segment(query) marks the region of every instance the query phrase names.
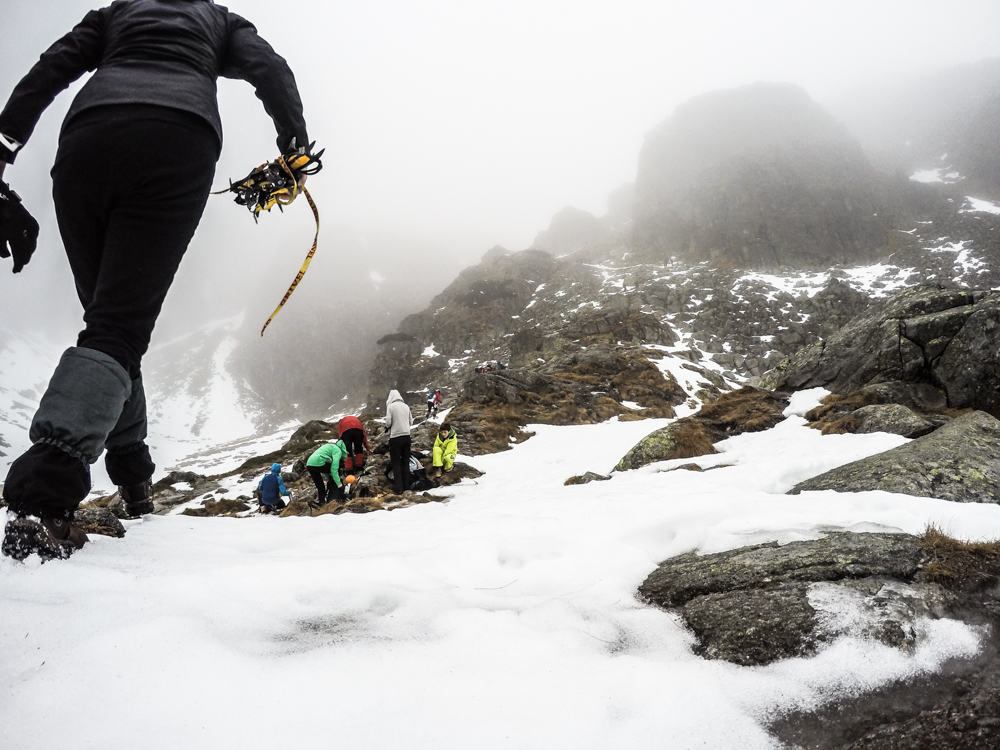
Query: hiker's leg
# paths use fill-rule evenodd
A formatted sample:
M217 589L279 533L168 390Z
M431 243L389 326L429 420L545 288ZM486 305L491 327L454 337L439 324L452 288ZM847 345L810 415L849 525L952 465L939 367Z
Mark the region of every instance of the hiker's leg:
M410 469L411 447L411 436L408 434L399 439L402 441L401 456L403 491L409 490L412 483L412 478Z
M453 467L455 456L451 454L445 454L443 457L443 465L445 471L450 471Z
M404 484L404 467L408 477L408 467L409 457L408 452L404 455L404 440L408 445L408 439L404 436L399 437L390 438L389 443L390 458L393 475L393 485L395 494L401 494L404 490L408 488L408 484Z
M323 478L323 472L321 467L313 466L309 466L307 469L317 489L317 503L322 504L326 497L326 487Z
M438 467L442 466L442 446L434 446L432 450L432 464L434 467Z
M200 220L211 188L218 148L213 130L197 117L158 107L112 107L106 117L81 115L65 132L53 173L53 194L66 250L84 308L85 329L79 334L78 346L105 352L119 362L133 379L139 377L141 363L157 317L180 262ZM94 201L79 200L77 196L89 190L96 174L103 193L110 195L103 206L104 228L103 245L96 248L88 228L84 243L77 241L77 230Z

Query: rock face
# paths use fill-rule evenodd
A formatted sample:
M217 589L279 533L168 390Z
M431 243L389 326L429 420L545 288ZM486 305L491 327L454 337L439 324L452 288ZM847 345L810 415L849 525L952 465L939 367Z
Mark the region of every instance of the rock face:
M623 457L615 468L616 472L636 469L651 463L678 458L689 458L716 453L712 443L745 432L754 432L770 429L784 418L782 413L787 402L768 392L745 386L740 390L723 394L714 402L705 406L695 415L677 421L646 436Z
M825 267L874 257L886 244L885 205L879 197L879 179L857 143L839 123L795 85L758 83L750 86L702 95L680 106L672 117L649 134L640 154L635 191L633 240L636 246L657 257L683 256L741 267Z
M512 440L516 442L523 438L520 428L531 423L564 425L597 423L616 416L624 420L673 416L673 406L683 403L688 396L672 378L665 377L642 353L634 350L611 351L592 348L580 352L556 358L540 369L511 369L472 375L464 384L457 405L449 415L449 420L463 436L463 452L473 455L507 449ZM623 400L636 404L634 408L623 406Z
M874 384L890 381L931 384L943 390L950 408L976 408L1000 416L1000 345L1000 294L935 286L921 286L905 290L871 307L826 340L809 345L774 371L765 382L765 386L781 390L821 387L843 394Z
M975 411L952 421L933 432L901 447L845 465L796 485L788 494L798 494L804 491L831 489L846 492L877 490L963 502L1000 503L1000 421L981 411Z
M815 541L759 545L712 555L685 554L665 561L640 585L639 594L647 601L663 608L680 608L681 616L698 638L697 652L707 658L722 659L743 665L767 664L777 660L812 653L819 644L845 632L845 626L827 615L828 602L850 600L867 614L859 628L867 635L899 647L909 647L915 639L913 623L917 615L939 612L946 597L943 590L933 584L899 585L913 580L926 557L919 538L904 534L868 534L836 533Z

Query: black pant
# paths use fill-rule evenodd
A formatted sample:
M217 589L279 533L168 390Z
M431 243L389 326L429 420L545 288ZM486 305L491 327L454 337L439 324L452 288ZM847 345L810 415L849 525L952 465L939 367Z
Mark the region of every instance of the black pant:
M344 502L345 498L342 488L338 486L331 475L328 484L324 483L324 474L330 475L330 466L323 467L313 466L308 466L307 469L317 488L317 502L322 505L334 499Z
M168 289L202 215L210 191L218 155L218 140L210 125L197 116L178 110L150 105L117 105L89 109L74 118L62 133L53 171L53 194L58 224L84 313L85 328L79 335L77 345L106 353L120 363L133 379L139 376L141 362Z
M364 443L364 433L362 429L356 428L345 430L340 438L344 443L348 454L352 456L363 455ZM354 467L358 469L363 462L354 461Z
M393 474L394 491L397 495L410 488L411 482L410 471L411 436L407 435L390 438L389 443L390 458Z

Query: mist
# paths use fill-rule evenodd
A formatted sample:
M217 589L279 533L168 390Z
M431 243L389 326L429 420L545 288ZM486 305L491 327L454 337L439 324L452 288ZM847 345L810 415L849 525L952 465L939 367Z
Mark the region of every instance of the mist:
M233 0L228 7L251 20L296 72L311 137L325 150L325 170L308 182L323 218L319 249L311 270L262 341L257 334L299 268L312 239L314 223L305 201L261 217L259 224L227 197L213 197L162 313L152 344L176 338L213 319L245 316L238 367L272 403L309 400L312 408L361 387L377 336L392 331L404 315L418 310L493 245L526 249L555 213L568 204L602 216L611 190L633 180L644 135L693 94L762 80L797 82L821 103L840 101L860 86L1000 55L1000 5L988 0L804 3L791 1L682 3L651 0L466 3L455 0L348 2ZM48 177L63 116L82 81L56 99L6 177L41 223L39 250L23 274L0 273L3 328L31 328L71 344L81 313L56 229ZM96 6L86 0L0 0L3 64L0 68L0 97L5 98L42 51ZM215 177L218 190L277 155L272 125L247 83L221 80L218 88L226 141ZM328 385L309 389L321 375Z

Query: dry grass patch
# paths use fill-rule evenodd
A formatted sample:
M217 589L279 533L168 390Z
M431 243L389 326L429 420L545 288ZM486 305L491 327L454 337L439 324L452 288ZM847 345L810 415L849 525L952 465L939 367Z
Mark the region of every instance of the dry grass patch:
M728 435L767 430L774 426L783 419L784 404L777 399L772 393L751 387L746 386L736 391L723 393L713 402L702 407L696 417Z
M928 526L921 538L922 547L930 559L923 570L924 575L932 581L954 589L974 589L992 586L1000 582L1000 540L981 542L964 542L945 535L941 530L933 526Z
M672 458L691 458L719 453L714 449L712 437L702 423L692 420L681 421L671 436L675 443L675 454Z

